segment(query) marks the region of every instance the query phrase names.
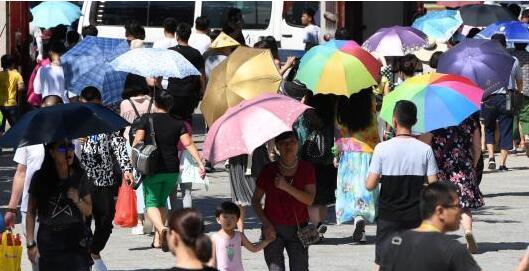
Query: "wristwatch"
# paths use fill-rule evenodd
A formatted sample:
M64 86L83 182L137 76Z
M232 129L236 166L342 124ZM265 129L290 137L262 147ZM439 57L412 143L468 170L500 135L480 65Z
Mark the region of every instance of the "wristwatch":
M29 249L30 249L36 246L36 242L34 241L29 241L26 246L28 250Z
M8 212L15 214L17 213L17 208L6 208L5 211Z

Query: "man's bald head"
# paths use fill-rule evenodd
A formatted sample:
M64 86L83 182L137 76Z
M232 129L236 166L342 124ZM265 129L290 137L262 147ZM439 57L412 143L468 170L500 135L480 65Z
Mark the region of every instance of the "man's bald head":
M49 95L44 98L42 102L41 107L45 107L52 106L59 104L63 104L62 98L56 95Z

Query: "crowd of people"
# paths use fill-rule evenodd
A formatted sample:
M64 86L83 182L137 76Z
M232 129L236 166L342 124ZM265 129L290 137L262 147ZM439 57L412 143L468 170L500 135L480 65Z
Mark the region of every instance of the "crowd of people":
M197 164L201 178L216 168L202 158L192 139L193 113L202 98L212 70L239 46L246 46L242 30L245 23L240 9L231 9L223 29L210 31L208 17L197 17L194 27L170 17L164 20L163 38L151 46L180 52L201 74L182 78L147 78L132 74L127 75L121 103L108 105L133 125L123 131L17 148L14 157L17 166L5 220L8 225L14 225L19 203L28 254L34 270L108 270L101 256L112 232L117 187L123 182L135 187L138 198L139 223L132 234L154 234L151 247L176 254L176 270L243 270L241 245L253 253L264 249L264 258L269 270L286 270L284 251L288 254L290 270L309 270L309 245L324 241L329 207L334 204L337 224L353 222L352 242L366 243L365 226L376 222L375 265L381 270L481 270L471 255L480 251L472 227L472 211L485 205L480 187L484 155L488 155L488 169L497 170L494 152L496 122L499 127L501 155L498 170L506 172L508 153L523 147L529 156L528 96L515 123L514 115L505 111L506 87L485 94L481 114L474 114L457 126L448 127L417 135L411 131L417 120L417 106L410 101L399 101L395 106L392 123L385 123L378 117L383 96L407 79L420 73L435 71L440 52L432 53L426 64L414 55L384 58L380 84L362 90L350 96L314 95L302 82L292 80L298 61L292 56L281 64L276 40L272 37L264 38L253 47L269 49L279 72L285 79L279 92L312 107L299 118L292 131L283 133L251 154L232 157L227 163L232 201L219 204L215 216L221 230L206 236L202 214L192 208L192 183L179 182L179 161L182 151L186 150ZM80 36L62 25L51 29L41 30L35 56L37 63L26 87L13 58L7 54L1 58L0 91L1 131L5 131L5 121L14 126L20 114L17 104L26 102L34 107L44 107L73 102L102 104L102 92L94 87L85 87L79 96L65 89L65 77L60 56L79 42ZM140 143L158 145L159 159L154 174L140 178L131 164L131 148ZM513 55L516 59L509 79L511 88L529 95L529 53L523 49L528 44L515 44ZM313 23L314 11L307 8L301 17L306 33L304 39L307 50L329 38ZM262 239L255 244L243 234L247 206L252 207L262 226ZM145 47L145 28L133 20L124 29L131 49ZM467 247L443 234L458 230L461 223ZM529 270L529 254L525 254L515 270ZM335 39L352 39L347 30L342 28L332 35ZM82 37L98 35L96 26L83 27ZM505 37L498 33L492 38L506 47ZM306 237L305 233L315 231L318 235ZM27 97L28 101L21 102L17 97ZM525 11L521 19L529 18ZM453 38L447 46L455 45Z

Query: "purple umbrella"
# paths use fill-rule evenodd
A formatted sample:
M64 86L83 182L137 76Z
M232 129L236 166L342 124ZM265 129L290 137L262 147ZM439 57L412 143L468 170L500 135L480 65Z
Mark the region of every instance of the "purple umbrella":
M513 66L515 60L504 48L501 44L495 41L476 39L464 39L462 42L441 55L438 63L437 72L458 75L468 78L480 86L486 93L504 87L508 87L510 76Z
M428 44L426 34L419 30L411 27L394 26L387 28L382 28L365 41L362 47L369 52L375 52L384 56L400 56L417 51L424 47Z

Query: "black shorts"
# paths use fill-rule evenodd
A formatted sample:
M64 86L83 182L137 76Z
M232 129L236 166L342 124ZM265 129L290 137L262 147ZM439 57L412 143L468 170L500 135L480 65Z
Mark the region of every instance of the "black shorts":
M394 235L406 230L416 228L421 224L421 220L413 221L390 221L381 219L377 219L376 241L375 256L375 263L380 265L382 256L386 254L386 251L388 247L388 242Z

